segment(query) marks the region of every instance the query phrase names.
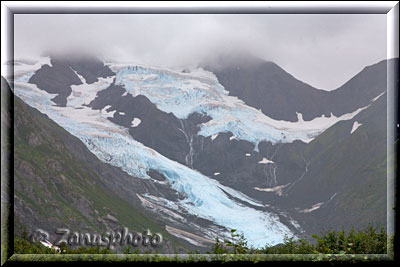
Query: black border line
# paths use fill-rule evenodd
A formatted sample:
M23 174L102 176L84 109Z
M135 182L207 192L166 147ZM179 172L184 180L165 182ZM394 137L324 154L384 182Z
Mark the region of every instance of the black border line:
M7 15L7 51L8 59L14 59L14 15L23 14L233 14L323 14L386 14L396 7L380 6L369 6L367 1L364 6L346 6L340 7L327 4L316 6L287 6L283 7L273 6L243 7L175 7L114 7L110 6L98 7L81 6L77 7L66 6L66 7L43 6L37 7L5 6ZM13 140L14 132L14 97L10 97L9 100L10 105L9 109L11 116L10 120L12 127L8 131L11 148L9 152L10 180L10 191L9 232L8 239L9 243L7 259L5 263L10 264L19 264L27 261L9 260L13 256L14 246L13 242L14 232L14 177L13 173L14 167L14 144ZM394 127L398 129L394 134L396 147L395 151L397 156L398 146L399 127ZM12 64L7 66L7 74L14 74L14 68ZM385 254L379 255L375 260L394 260L387 258ZM46 263L57 262L57 264L64 263L52 260L48 262L41 262L45 259L38 254L40 263ZM397 115L395 113L394 124L397 125L400 111L397 107ZM398 234L395 237L395 252L399 249L397 244L399 240ZM394 92L396 97L395 104L395 108L397 106L398 88L394 88ZM397 210L399 206L398 197L395 201ZM395 173L394 176L396 186L397 173ZM397 252L393 258L398 260ZM394 77L398 77L398 73L394 72ZM74 261L79 261L79 254ZM400 214L395 212L396 219ZM13 92L13 84L10 84L11 88ZM396 162L398 165L398 158L396 157ZM398 22L399 13L396 17ZM398 10L399 3L396 4ZM397 51L399 43L396 43L397 47ZM395 231L398 229L396 224ZM340 2L342 5L346 2ZM97 260L96 263L102 262Z

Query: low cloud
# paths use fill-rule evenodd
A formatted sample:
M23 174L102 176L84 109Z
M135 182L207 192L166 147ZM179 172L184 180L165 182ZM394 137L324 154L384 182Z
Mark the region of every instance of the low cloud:
M270 60L275 62L297 78L318 88L330 90L336 88L360 71L364 66L375 63L386 58L386 15L347 15L343 14L331 15L289 15L278 14L228 15L172 14L152 15L142 14L132 15L112 14L108 15L32 14L16 14L15 18L14 47L16 58L27 57L35 57L47 51L58 52L69 52L74 51L95 53L106 60L131 61L140 63L158 65L176 65L197 64L207 59L212 59L223 53L250 53L266 60Z

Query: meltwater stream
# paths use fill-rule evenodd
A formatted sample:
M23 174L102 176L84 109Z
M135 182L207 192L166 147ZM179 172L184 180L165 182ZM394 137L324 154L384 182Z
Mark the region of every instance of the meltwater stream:
M191 114L195 112L211 116L211 120L200 125L199 135L210 137L222 132L231 132L237 139L249 141L255 145L255 151L261 141L269 141L273 143L288 143L298 140L309 142L325 130L340 120L347 120L352 118L364 108L359 109L353 112L337 117L332 114L328 117L322 116L309 121L303 121L301 113L298 113L298 122L275 120L253 107L247 105L241 100L234 96L230 96L228 91L220 84L214 74L198 68L194 73L181 73L170 70L138 66L110 64L110 68L116 72L116 84L123 86L132 96L144 95L161 110L167 113L171 112L179 119L185 119Z
M254 209L249 206L256 206L262 207L263 205L239 192L222 185L218 182L198 172L165 157L153 150L134 140L128 133L126 129L111 122L106 118L113 116L112 112L93 110L83 105L85 101L79 101L78 93L74 101L73 95L69 97L67 107L56 107L51 100L55 95L49 94L33 85L28 83L29 74L15 80L14 93L26 103L42 112L69 132L80 139L88 148L93 153L102 161L118 167L134 177L149 179L147 173L151 168L163 174L172 188L183 194L186 198L176 203L176 207L193 215L210 220L229 229L237 229L243 233L249 244L255 247L263 247L267 244L272 245L283 242L284 236L294 236L290 229L280 222L277 215L267 212ZM73 87L73 93L85 88L85 92L91 92L89 97L95 97L94 92L105 88L111 83L112 79L101 79L92 85L85 84ZM235 198L241 200L241 204L233 199ZM251 205L246 207L242 202Z

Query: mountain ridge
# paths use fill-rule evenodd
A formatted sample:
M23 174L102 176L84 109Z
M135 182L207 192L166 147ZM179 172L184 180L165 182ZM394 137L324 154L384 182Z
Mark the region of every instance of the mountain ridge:
M208 66L208 69L214 72L220 82L230 93L230 95L237 96L249 105L262 110L264 114L278 120L285 120L293 122L297 121L297 112L302 113L304 120L311 120L317 117L324 116L328 116L332 113L337 116L345 114L367 105L370 100L384 91L379 88L386 88L386 64L387 60L383 60L366 67L337 89L330 91L324 91L313 87L297 79L293 76L274 63L266 61L257 63L253 65L244 64L242 68L240 64L223 68L219 67L215 68ZM361 91L360 87L364 85L369 85L369 91ZM373 77L367 73L374 73ZM399 60L397 59L390 59L393 61ZM380 78L375 76L380 74ZM385 76L383 80L381 76Z
M151 97L159 91L152 91L147 96L136 92L137 88L141 90L161 85L152 83L156 80L162 85L170 83L179 89L186 90L186 85L203 86L202 81L160 71L156 73L150 69L133 67L122 76L116 73L117 77L103 87L97 89L86 104L73 106L83 89L76 90L68 99L73 105L67 107L69 112L84 110L93 116L103 116L115 125L126 128L130 137L165 157L179 163L176 170L169 169L172 163L146 161L146 177L154 178L140 197L142 204L154 201L159 208L171 209L171 204L163 203L162 198L176 204L185 199L189 201L194 198L194 207L203 203L207 199L198 199L199 192L192 192L192 183L182 186L184 194L174 197L174 191L163 191L169 186L178 183L185 175L192 176L193 182L201 180L201 174L218 182L221 196L227 196L229 200L259 211L270 212L297 234L302 235L302 230L295 227L296 220L307 234L312 234L328 225L338 228L343 221L348 226L369 221L384 223L386 209L382 200L382 182L386 173L383 167L386 155L382 149L386 146L384 129L386 113L386 64L382 61L363 70L346 84L334 97L347 99L348 103L340 108L350 105L352 112L361 106L362 110L329 126L308 143L300 140L260 141L256 146L251 141L238 138L232 130L221 131L208 136L201 135L200 128L213 123L214 118L193 111L186 119L179 118L178 114L162 109L157 101L165 101ZM275 72L266 78L285 89L288 97L293 90L282 86L292 83L294 77L267 63ZM247 81L254 80L256 85L265 79L261 71L253 73L251 67L239 75L248 75ZM238 79L236 66L228 70L225 82L232 83ZM372 212L364 212L363 202L369 193L370 199L375 199ZM357 203L349 205L358 212L352 212L344 206L352 199L351 195L357 195ZM303 114L306 121L319 108L315 106ZM322 101L325 110L322 115L333 113L329 105ZM113 160L120 155L109 154L102 161ZM281 105L283 117L286 111L289 101ZM356 96L363 93L364 87L368 93L358 101ZM282 76L290 80L285 83L279 83ZM202 227L211 229L210 225L205 221ZM297 83L300 88L309 88L303 83ZM108 143L105 147L88 147L103 149L111 148ZM169 218L162 215L159 219L164 222ZM181 216L179 209L172 209L176 213ZM398 64L398 59L387 62ZM93 140L100 146L102 140ZM204 87L219 90L219 86L213 87ZM303 97L292 101L304 101ZM365 184L361 183L363 177L367 180ZM232 129L242 126L233 124ZM371 193L370 186L377 188ZM184 80L177 83L176 77ZM124 170L124 161L119 166ZM115 187L109 182L106 187ZM353 129L357 122L359 128ZM226 85L224 90L231 91ZM294 112L288 111L289 117ZM124 187L122 182L119 191ZM141 157L148 155L136 154ZM204 219L199 217L194 220Z

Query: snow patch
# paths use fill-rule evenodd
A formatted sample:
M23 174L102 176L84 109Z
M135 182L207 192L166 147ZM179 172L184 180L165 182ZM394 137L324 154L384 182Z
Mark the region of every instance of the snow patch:
M43 113L73 135L80 139L91 152L98 157L101 161L120 168L135 179L150 179L147 173L150 169L157 171L163 175L172 189L182 194L185 198L172 203L165 200L152 200L149 196L145 199L160 207L168 208L173 213L181 211L211 221L228 230L233 228L242 230L249 244L258 247L263 247L267 243L272 245L282 243L285 235L294 236L291 230L280 221L277 214L253 208L250 206L265 207L261 203L236 190L221 184L217 181L166 157L136 141L129 134L128 129L113 123L107 119L111 112L106 112L110 105L101 110L95 110L83 105L82 101L70 102L70 106L64 107L54 106L51 100L54 96L23 81L15 83L14 93L26 103ZM247 207L245 202L252 205ZM248 220L243 220L244 215ZM72 106L73 102L77 106Z
M86 81L85 78L76 71L71 67L70 68L78 77L83 84L87 82Z
M211 244L216 243L213 241L199 236L182 230L166 225L166 231L172 235L187 241L188 242L196 246L206 247L207 246L202 243L206 243Z
M61 252L61 249L57 246L54 245L47 240L40 240L40 243L44 246L51 249L55 250L57 252Z
M320 207L325 203L322 202L318 203L314 205L310 208L308 209L304 209L298 212L303 213L309 213L315 210L320 208Z
M161 212L169 216L168 217L168 218L178 220L176 221L184 222L187 220L182 217L182 216L166 208L156 204L142 196L136 193L136 195L139 199L141 202L142 206L149 208L154 211L158 213Z
M141 121L140 119L136 118L134 118L131 123L131 127L136 127L140 125Z
M358 121L354 121L350 134L351 134L359 128L362 124L357 122Z
M72 92L67 98L67 107L74 107L88 105L96 96L98 92L105 89L110 86L113 81L113 77L105 78L98 78L98 81L92 84L87 84L84 78L75 71L73 70L80 78L83 84L79 85L71 85ZM106 107L102 111L102 112L112 106Z
M267 192L272 192L278 195L278 196L282 196L283 192L283 189L289 185L290 183L287 184L278 186L270 188L264 188L254 187L255 190Z
M261 161L257 162L260 164L262 164L275 163L273 161L269 160L268 159L264 157Z
M116 111L116 110L111 111L107 112L106 109L110 108L112 106L107 106L101 110L101 113L105 113L105 115L108 119L108 117L113 117Z
M314 204L311 208L307 209L300 210L299 212L302 213L309 213L315 210L320 208L323 205L325 205L329 203L337 194L338 193L334 193L329 199L327 202L320 202L316 204Z
M377 96L378 97L373 98L371 102L374 102L378 99L384 94L387 92L382 92L382 93Z
M99 111L102 113L107 113L107 111L106 110L112 107L110 106L112 105L107 105L102 109Z
M230 139L246 140L255 144L264 141L288 143L298 140L309 142L318 135L338 121L351 119L366 107L339 117L332 115L328 117L322 116L309 121L304 121L302 114L297 112L298 122L275 120L265 115L259 110L249 106L235 96L230 96L228 91L214 78L210 74L201 69L187 73L178 72L168 69L133 66L129 64L112 69L116 72L116 84L124 86L133 96L144 95L161 110L168 113L172 113L179 119L185 119L194 112L205 114L211 117L211 120L200 125L199 135L206 137L213 136L222 132L230 132L234 135Z

